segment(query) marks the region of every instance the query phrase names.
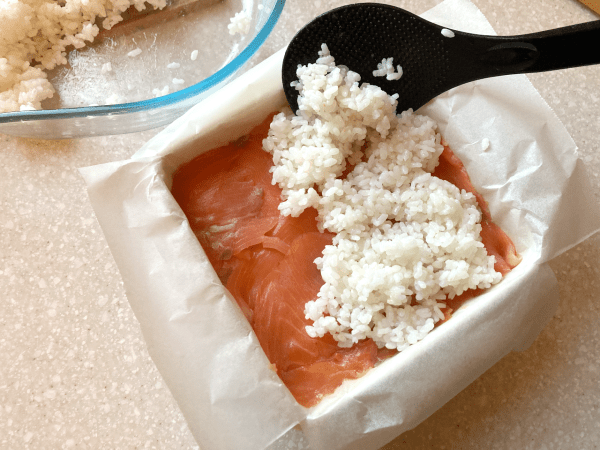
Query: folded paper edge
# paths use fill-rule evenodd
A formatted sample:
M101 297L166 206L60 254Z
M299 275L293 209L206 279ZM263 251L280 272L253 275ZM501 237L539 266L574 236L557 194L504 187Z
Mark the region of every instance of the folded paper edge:
M205 449L262 449L300 422L305 417L305 410L297 404L277 375L269 368L269 364L249 324L239 309L235 301L219 281L180 209L171 195L162 197L156 190L167 191L166 186L162 185L160 159L137 159L79 169L88 187L88 195L126 287L128 299L140 323L149 353L178 404L197 442ZM205 316L202 304L203 290L178 293L175 303L160 291L163 284L169 284L185 291L185 274L181 283L177 279L177 270L164 272L169 262L158 268L147 266L147 261L181 257L182 252L188 253L185 258L198 261L196 272L213 277L204 282L204 290L211 290L212 310L228 310L221 314L227 318L229 338L223 339L226 351L203 346L203 327L208 329L213 318L201 319ZM238 357L251 362L242 372L246 375L242 381L232 380L233 386L220 386L228 380L202 373L202 368L210 367L215 361L233 367L239 364ZM161 257L153 258L152 251L145 247L145 240L159 228L169 235L177 234L183 225L186 238L178 244L172 238L159 252ZM136 188L147 196L142 212L137 208L128 210L128 199ZM209 384L207 393L197 389L193 393L180 378L181 373L199 383ZM227 390L236 393L237 385L250 385L244 402L239 402L237 397L227 399ZM239 432L231 433L229 427L238 427L255 422L255 427L249 427L251 434ZM247 405L255 403L265 404L266 417ZM187 343L187 350L179 350L177 344ZM152 304L152 296L159 300L170 300ZM135 228L135 233L123 232L129 228ZM139 239L131 238L133 233L139 235ZM237 404L235 408L228 407L232 402ZM199 338L191 339L196 331ZM124 253L116 249L128 249ZM169 248L172 243L178 248Z

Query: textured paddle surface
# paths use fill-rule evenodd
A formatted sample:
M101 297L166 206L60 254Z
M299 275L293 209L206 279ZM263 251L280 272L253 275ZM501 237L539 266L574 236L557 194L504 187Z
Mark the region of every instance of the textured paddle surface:
M318 17L299 31L290 44L284 58L282 76L285 93L294 112L297 108L297 91L289 85L296 79L297 66L316 62L322 44L326 43L337 65L344 65L361 75L361 81L379 86L390 95L399 94L398 112L410 108L417 109L442 90L449 64L449 52L448 45L451 38L444 37L441 32L442 27L428 22L402 9L383 4L361 3L346 6L332 10ZM399 64L403 70L403 76L398 80L388 80L384 77L374 77L373 72L382 59L393 57L394 68Z

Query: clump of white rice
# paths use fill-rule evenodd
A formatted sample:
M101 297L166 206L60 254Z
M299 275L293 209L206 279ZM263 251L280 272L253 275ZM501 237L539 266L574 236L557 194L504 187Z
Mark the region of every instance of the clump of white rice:
M162 89L156 88L155 88L151 91L155 98L168 95L170 91L170 89L168 85L165 85Z
M242 10L234 15L230 20L230 24L228 25L229 35L240 34L246 34L250 31L251 21L252 17L250 11Z
M28 108L41 109L41 102L54 94L55 90L47 78L45 71L67 63L66 55L69 48L82 48L99 34L99 28L95 23L98 18L102 19L102 28L109 29L122 20L121 14L133 5L139 11L146 8L145 0L65 0L59 2L55 0L0 0L0 112L20 111L22 105ZM148 0L148 4L156 8L164 8L167 0Z
M395 115L397 95L389 96L378 87L366 84L359 85L360 75L337 65L324 44L316 63L298 67L298 113L281 113L275 116L263 145L265 150L273 154L273 182L282 188L284 201L278 206L282 214L296 216L310 206L319 211L319 226L337 234L315 262L320 270L324 283L316 299L305 304L306 317L314 322L306 330L313 338L330 332L342 347L348 347L363 339L371 338L381 347L402 350L424 338L443 317L444 300L459 295L468 289L487 288L502 278L494 269L494 256L488 256L481 240L481 214L473 195L431 175L443 149L436 124L431 118L408 111ZM348 164L355 166L346 177L341 176Z
M373 71L373 76L377 77L381 77L385 76L387 80L397 80L401 78L403 74L403 69L399 64L395 69L393 63L393 57L388 58L383 58L382 62L377 65L377 70Z

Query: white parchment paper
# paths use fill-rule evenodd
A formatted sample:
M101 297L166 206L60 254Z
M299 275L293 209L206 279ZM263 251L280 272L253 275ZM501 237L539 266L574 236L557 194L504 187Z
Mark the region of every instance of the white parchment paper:
M286 103L280 80L282 50L194 108L147 143L129 160L81 169L88 186L89 197L125 283L128 299L139 321L151 355L188 422L191 431L203 450L287 448L292 439L316 449L377 449L402 432L415 427L510 351L527 348L552 316L558 302L557 283L546 262L600 229L600 217L575 145L565 129L525 76L510 76L471 83L448 92L420 110L438 121L442 135L466 166L475 187L485 196L495 221L510 235L524 259L501 283L460 308L449 321L433 331L423 341L369 371L363 378L346 383L335 393L310 410L299 406L271 368L252 330L227 290L222 286L169 189L174 170L201 153L238 138ZM423 16L446 27L482 34L494 34L482 14L468 0L446 0Z

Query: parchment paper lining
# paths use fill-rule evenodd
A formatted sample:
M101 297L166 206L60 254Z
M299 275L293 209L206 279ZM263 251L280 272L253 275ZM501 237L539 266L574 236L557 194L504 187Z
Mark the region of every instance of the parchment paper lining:
M473 82L444 94L420 110L437 120L443 137L464 162L476 188L485 196L495 221L511 236L523 257L523 262L496 287L458 309L453 318L418 344L373 369L362 378L346 384L310 411L299 406L272 370L252 330L228 292L223 288L169 189L174 170L195 156L239 137L285 104L280 78L282 50L188 112L147 143L130 160L80 169L88 187L89 197L125 283L128 299L139 321L151 356L183 412L202 450L288 448L292 441L318 449L375 449L421 422L510 351L527 348L552 316L558 302L556 281L546 262L600 229L600 218L572 138L524 75ZM446 27L484 34L494 33L482 14L468 0L446 0L428 12L425 17ZM485 150L484 139L491 143Z

